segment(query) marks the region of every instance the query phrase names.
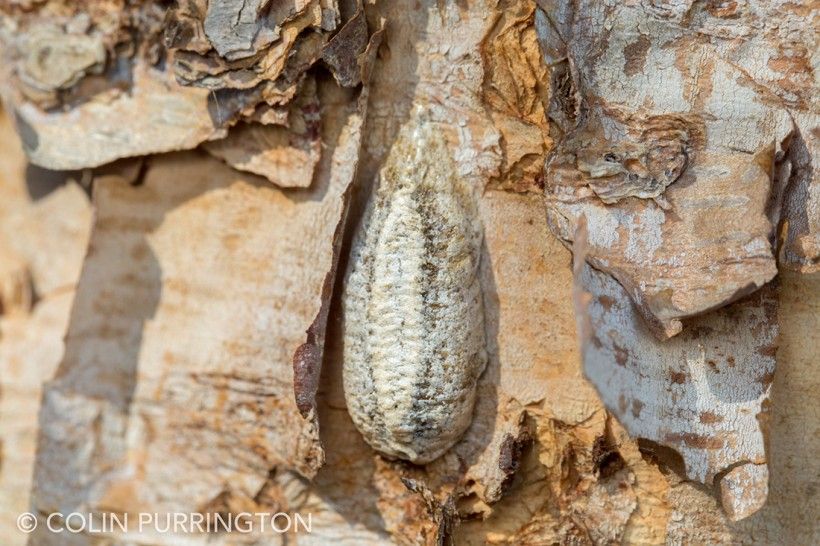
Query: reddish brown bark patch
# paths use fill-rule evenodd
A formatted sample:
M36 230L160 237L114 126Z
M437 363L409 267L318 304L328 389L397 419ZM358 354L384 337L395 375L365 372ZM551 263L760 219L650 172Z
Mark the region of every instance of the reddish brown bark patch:
M685 384L687 380L687 374L683 372L679 372L671 371L670 376L672 383L677 384Z
M644 35L640 35L638 40L624 47L623 51L625 60L624 65L624 73L628 76L635 76L643 71L646 61L647 55L651 45L650 40Z
M683 444L689 447L703 449L722 449L724 446L724 441L722 438L714 437L693 433L671 433L666 435L665 440L666 442L678 445Z
M723 421L723 417L712 412L705 411L700 414L699 418L701 423L706 424L711 424L718 423Z

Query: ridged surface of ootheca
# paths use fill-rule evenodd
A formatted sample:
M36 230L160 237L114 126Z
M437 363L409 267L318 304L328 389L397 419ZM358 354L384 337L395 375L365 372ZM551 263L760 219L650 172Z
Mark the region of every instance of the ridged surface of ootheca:
M483 308L478 272L482 235L475 203L470 187L457 176L453 161L436 124L415 120L401 131L381 171L378 189L369 203L354 241L345 285L344 382L345 395L350 416L369 444L385 455L424 464L441 456L461 437L471 421L477 381L486 363Z

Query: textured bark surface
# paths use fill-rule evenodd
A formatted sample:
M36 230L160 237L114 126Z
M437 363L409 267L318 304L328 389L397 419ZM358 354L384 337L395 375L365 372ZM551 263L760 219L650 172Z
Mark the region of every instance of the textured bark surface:
M87 195L75 182L71 181L39 199L33 199L31 194L52 189L56 182L65 182L62 176L26 168L26 160L9 118L0 112L0 191L2 211L0 222L0 284L0 302L0 437L2 448L0 463L0 535L19 544L23 538L15 524L17 515L28 510L38 426L37 421L42 382L53 375L63 355L63 340L91 225L91 209Z
M800 135L817 130L817 107L810 101L818 86L812 75L817 11L782 2L733 2L721 4L687 2L619 3L544 1L539 33L548 60L559 65L552 75L563 87L553 95L553 115L561 140L547 170L547 196L551 227L562 240L571 241L579 218L586 215L589 228L589 263L618 279L662 338L681 332L681 320L732 302L765 284L775 276L774 229L786 222L783 261L811 269L817 214L817 190L811 174L811 150ZM790 163L789 173L772 175L776 159Z
M820 371L816 365L820 303L817 158L816 6L786 2L470 0L460 2L205 0L163 2L37 0L0 2L0 91L6 112L0 119L0 532L3 544L476 544L809 544L817 542ZM386 169L422 177L446 171L476 197L470 219L484 231L478 267L487 360L467 429L443 455L420 466L384 457L367 444L352 421L343 383L346 348L341 284L353 252L353 234ZM312 532L258 535L238 533L50 534L43 518L52 511L217 513L266 512L311 515ZM421 116L435 132L435 144L413 147L400 135ZM15 518L30 509L41 523L33 536L17 531Z
M160 509L221 510L237 500L250 502L278 466L310 478L323 460L315 421L301 418L292 397L290 358L319 309L321 288L332 262L332 235L341 216L342 201L358 151L360 117L348 108L348 94L330 89L323 98L328 107L325 140L330 151L321 177L309 194L289 196L267 186L263 181L242 176L205 155L191 153L159 157L148 161L140 183L134 186L113 175L94 179L95 226L66 337L66 354L55 378L46 386L33 503L45 514L62 506L114 507L126 511L157 505ZM168 476L191 475L206 468L208 478L184 487ZM170 340L167 333L180 328L189 333ZM193 450L193 457L174 456L182 450ZM312 251L303 248L313 239Z
M585 374L598 390L604 403L632 436L672 448L682 457L686 476L701 483L713 484L723 471L729 472L719 480L720 497L727 514L733 519L742 519L762 507L768 492L764 429L768 418L765 406L774 374L778 332L776 288L768 286L743 300L687 323L687 329L673 340L659 342L644 325L624 289L615 279L595 270L584 262L584 241L576 239L576 313Z
M204 144L205 150L237 169L263 176L280 187L309 187L321 155L321 128L320 105L316 92L315 80L306 80L298 96L286 107L268 110L259 115L260 122L243 123L234 128L226 138Z
M241 119L252 121L288 103L298 90L307 70L319 59L331 32L341 23L336 2L316 0L286 4L263 2L184 0L169 9L156 2L132 2L125 0L97 0L83 4L54 0L29 9L15 2L1 6L0 40L4 45L2 97L15 116L28 157L36 164L53 169L72 169L97 166L123 157L194 148L202 142L226 136L226 129ZM270 147L282 146L275 138ZM294 163L303 164L302 158L293 158Z

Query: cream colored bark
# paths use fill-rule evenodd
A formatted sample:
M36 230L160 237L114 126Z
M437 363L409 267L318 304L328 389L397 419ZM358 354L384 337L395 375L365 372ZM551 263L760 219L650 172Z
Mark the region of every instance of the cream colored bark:
M298 2L182 0L166 11L149 2L47 0L1 4L3 122L0 133L0 530L3 544L562 544L807 544L817 541L818 422L818 234L816 33L818 9L789 2L478 0L447 2L303 0ZM346 323L340 291L355 232L384 166L411 153L419 177L445 170L477 197L471 220L484 231L478 276L482 301L486 361L467 430L444 455L422 466L383 457L365 442L348 413L343 382ZM311 533L49 533L44 518L53 511L202 513L279 512L312 516ZM435 149L407 151L401 131L421 117L435 134ZM41 524L30 537L15 530L16 516L30 508ZM59 175L26 164L31 164L78 171ZM38 187L38 179L77 181Z
M86 193L73 180L37 201L30 199L29 188L49 185L46 172L26 168L26 160L9 118L0 112L0 145L3 151L0 166L0 194L3 202L0 229L1 281L3 289L0 300L0 438L3 447L0 463L0 536L7 537L10 544L22 544L25 538L16 528L17 515L29 509L38 427L38 412L43 381L53 375L63 355L63 338L68 324L71 307L91 228L91 207Z

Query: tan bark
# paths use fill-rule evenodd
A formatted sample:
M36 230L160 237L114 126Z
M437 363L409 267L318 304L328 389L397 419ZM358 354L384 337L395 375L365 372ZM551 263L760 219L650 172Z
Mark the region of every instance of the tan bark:
M816 33L818 9L787 2L476 0L461 2L180 0L167 10L152 2L0 1L4 114L0 128L0 529L4 544L448 544L807 544L816 541L818 420L818 234ZM443 145L417 151L421 169L446 165L479 197L476 215L484 234L480 267L487 356L470 427L445 455L423 466L384 458L367 445L348 414L342 382L345 322L339 294L354 231L399 135L422 118ZM203 513L282 512L312 516L311 533L49 533L44 518L53 511ZM30 508L40 525L30 537L16 530L16 517Z

